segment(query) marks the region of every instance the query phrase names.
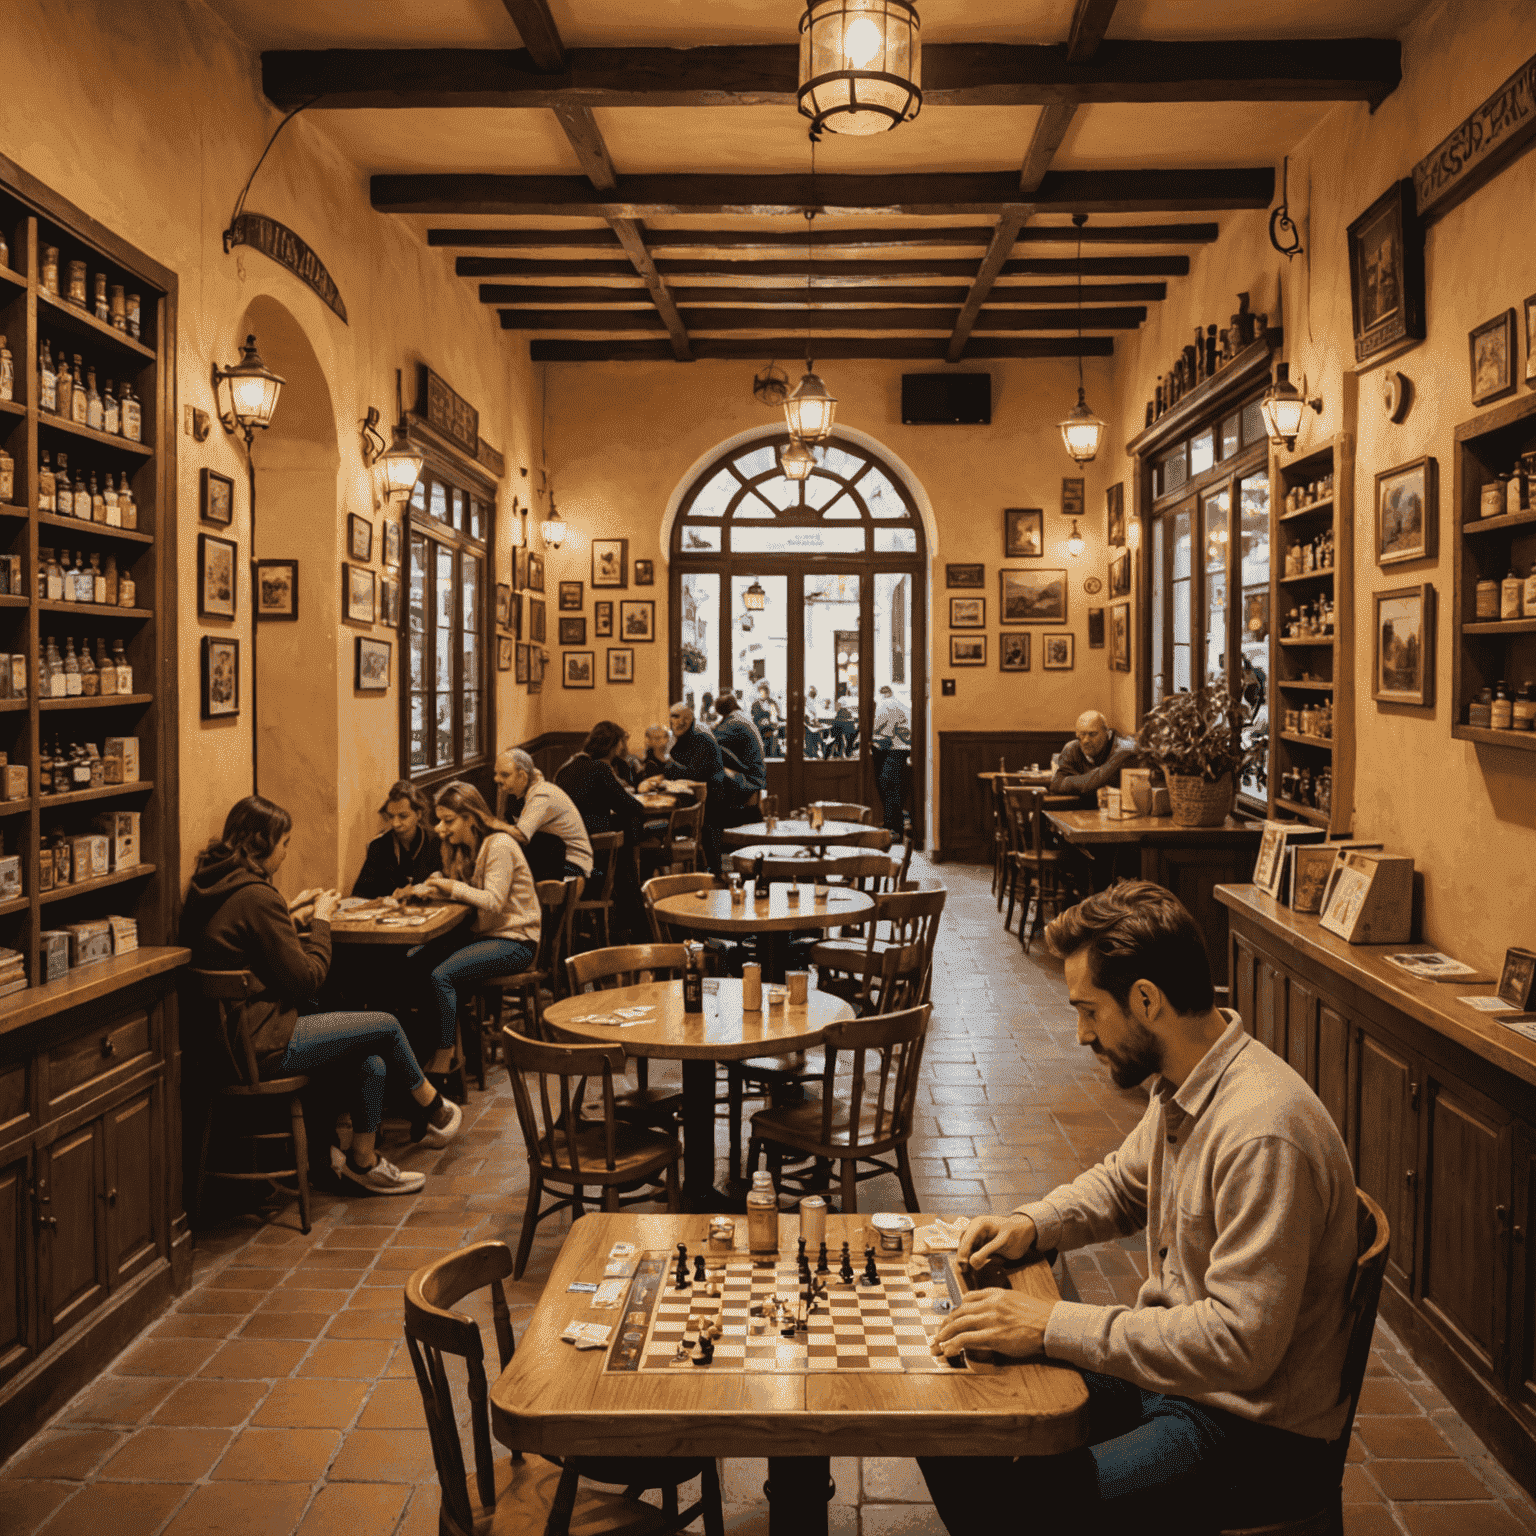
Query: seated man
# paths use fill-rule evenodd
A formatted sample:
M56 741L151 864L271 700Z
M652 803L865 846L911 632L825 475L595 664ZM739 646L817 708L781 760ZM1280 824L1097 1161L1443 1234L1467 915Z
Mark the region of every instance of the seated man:
M584 882L592 875L593 852L580 811L565 792L546 780L529 755L518 748L499 753L494 766L494 780L510 801L521 801L521 809L510 832L523 848L535 881L560 880L574 875Z
M1119 787L1121 768L1136 765L1138 758L1137 746L1133 739L1113 733L1104 715L1097 710L1089 710L1080 715L1076 723L1074 741L1067 744L1060 756L1058 767L1049 787L1050 794L1079 796L1086 802L1096 803L1097 791L1102 787Z
M935 1347L945 1354L975 1346L1014 1356L1042 1355L1082 1370L1089 1392L1089 1445L1072 1452L1032 1458L924 1458L919 1462L947 1530L1016 1529L1026 1508L1032 1529L1091 1533L1207 1532L1292 1519L1319 1505L1330 1489L1329 1442L1341 1433L1348 1408L1339 1391L1348 1340L1346 1288L1356 1257L1356 1195L1348 1153L1326 1109L1290 1066L1246 1034L1236 1014L1216 1009L1205 944L1189 913L1167 890L1147 882L1122 882L1058 916L1046 930L1049 949L1063 959L1080 1040L1104 1060L1122 1090L1152 1077L1149 1106L1136 1130L1098 1165L1010 1215L975 1217L960 1240L959 1258L971 1264L1123 1238L1145 1228L1148 1276L1133 1307L1044 1301L1009 1289L969 1292L938 1331Z
M670 718L673 741L670 755L661 775L642 781L639 789L643 793L662 787L663 782L680 779L704 783L707 787L703 833L705 862L710 870L718 872L720 863L722 815L726 814L726 776L720 748L713 735L696 722L692 708L685 701L671 705Z
M637 783L664 774L669 757L669 746L670 736L667 728L652 724L645 729L645 753L639 767Z
M735 826L753 820L758 813L754 809L767 786L764 743L759 731L734 694L724 693L716 700L721 719L712 732L720 749L725 777L721 826Z

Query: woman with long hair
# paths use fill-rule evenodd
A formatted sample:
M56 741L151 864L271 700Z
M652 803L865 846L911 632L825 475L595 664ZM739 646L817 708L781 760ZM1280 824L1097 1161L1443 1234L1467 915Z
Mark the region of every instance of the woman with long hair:
M352 895L371 899L390 895L404 886L424 882L440 865L440 850L433 829L435 817L430 799L420 787L405 779L392 784L378 813L387 820L389 827L369 842L365 862L353 888Z
M306 890L290 904L277 892L272 880L286 858L293 828L288 811L254 794L232 806L221 834L200 854L187 893L181 931L199 969L251 971L262 989L243 1005L262 1077L345 1069L356 1073L351 1141L341 1176L373 1194L411 1194L423 1187L424 1175L402 1171L375 1152L375 1141L383 1110L386 1077L393 1072L411 1092L428 1146L444 1147L460 1127L462 1112L426 1080L394 1015L369 1012L303 1012L326 978L331 958L331 920L341 899L335 890ZM307 930L301 934L296 923L308 920Z

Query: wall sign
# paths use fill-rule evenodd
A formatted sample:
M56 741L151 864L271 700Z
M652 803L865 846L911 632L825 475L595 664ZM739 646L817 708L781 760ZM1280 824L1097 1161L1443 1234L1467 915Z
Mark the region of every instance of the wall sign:
M1413 174L1418 215L1430 223L1450 210L1536 140L1536 55L1528 60L1426 157L1414 167Z
M261 252L287 269L313 290L344 322L348 321L347 309L332 278L318 255L299 237L283 224L265 215L240 213L224 236L226 252L235 245L246 245Z
M418 410L430 425L474 460L479 456L478 412L425 364L419 364L419 379Z

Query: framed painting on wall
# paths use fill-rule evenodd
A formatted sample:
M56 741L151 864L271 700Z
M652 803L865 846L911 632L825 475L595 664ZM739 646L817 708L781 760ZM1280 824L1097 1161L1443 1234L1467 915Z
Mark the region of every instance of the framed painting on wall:
M569 689L590 689L595 687L595 654L588 650L563 651L563 664L562 687Z
M204 635L201 641L201 717L206 720L237 716L240 712L239 693L239 663L240 641L234 637Z
M1471 388L1473 404L1480 406L1513 392L1516 387L1515 367L1517 351L1515 312L1512 308L1478 326L1469 333Z
M607 649L607 666L606 679L609 684L631 684L634 680L634 650L628 647L611 647Z
M1105 611L1103 607L1092 607L1087 610L1088 644L1090 649L1105 648Z
M580 612L583 607L584 582L577 580L563 580L558 583L558 609L563 612Z
M1073 670L1075 655L1075 636L1069 632L1065 634L1048 634L1043 637L1043 670Z
M495 621L497 626L501 628L510 628L511 588L506 584L497 583L495 587Z
M1032 636L1029 631L1019 632L1005 632L1000 635L999 660L1000 672L1028 672L1031 666L1031 648Z
M530 678L530 647L527 643L514 642L515 680L516 684L527 684Z
M542 644L546 638L546 605L541 598L528 598L529 636L530 641Z
M950 666L955 667L982 667L986 665L987 636L950 635Z
M527 549L515 549L513 553L512 576L512 585L515 590L524 591L528 589L528 565L529 557Z
M1110 584L1110 595L1116 597L1128 596L1131 589L1131 570L1130 553L1128 549L1122 549L1110 562L1109 570Z
M1437 553L1439 512L1438 505L1437 462L1433 457L1424 457L1375 475L1376 563L1381 566L1433 557Z
M1118 482L1106 489L1107 537L1107 545L1112 548L1126 545L1126 531L1124 505L1124 482Z
M613 636L613 601L607 600L594 603L593 626L594 636L600 638Z
M1082 518L1085 513L1085 477L1063 477L1061 484L1061 515L1066 518Z
M388 567L397 568L401 565L401 533L400 524L392 520L386 520L383 525L383 564Z
M985 584L985 563L946 563L946 586L951 589L976 589L983 588Z
M1524 374L1526 382L1536 384L1536 293L1525 299L1523 308L1526 349L1526 360Z
M371 519L355 514L349 514L348 522L349 534L349 550L353 560L361 562L370 561L372 557L373 535L374 531Z
M636 587L654 585L654 562L649 559L636 559L634 563L634 574Z
M225 526L232 524L234 515L233 503L234 483L231 478L212 469L204 468L201 472L200 515L203 520Z
M1371 366L1403 351L1425 337L1424 235L1418 216L1413 180L1404 178L1393 185L1348 227L1347 236L1355 358L1357 366Z
M344 617L345 621L371 624L375 622L377 609L377 574L370 568L344 562L343 568L344 584Z
M561 646L581 646L586 644L586 620L584 616L576 617L559 617L558 622L558 638Z
M1064 569L1040 569L1000 570L1001 624L1065 624L1068 616L1067 574Z
M298 616L299 592L299 561L289 559L274 559L254 561L254 591L255 613L258 620L296 620Z
M498 671L508 671L512 669L514 661L514 649L516 642L505 636L497 637L496 667Z
M527 558L527 589L541 593L545 592L545 562L543 556L530 551Z
M626 600L619 603L619 638L628 643L649 643L655 640L655 600Z
M949 601L950 612L949 621L951 629L978 629L986 627L986 597L951 597Z
M392 628L398 628L400 621L400 602L401 584L398 579L385 575L380 578L380 622Z
M393 646L391 642L364 636L356 637L354 686L358 691L373 692L385 692L389 689L390 665Z
M236 566L238 547L234 542L213 535L198 534L198 614L203 617L232 618L236 616L237 594Z
M1043 509L1011 508L1004 511L1004 559L1043 557Z
M628 543L627 538L616 539L593 539L591 546L591 584L594 589L627 589Z
M1403 704L1427 708L1434 703L1435 588L1428 583L1414 587L1374 592L1372 698L1379 703Z
M1130 640L1130 603L1119 603L1112 606L1110 618L1110 667L1112 671L1127 672L1131 671Z

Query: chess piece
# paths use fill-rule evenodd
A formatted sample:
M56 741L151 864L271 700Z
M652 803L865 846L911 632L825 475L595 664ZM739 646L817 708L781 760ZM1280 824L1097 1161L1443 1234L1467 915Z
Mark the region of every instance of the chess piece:
M694 1282L703 1283L707 1281L705 1257L701 1251L694 1259Z
M880 1284L880 1279L875 1260L875 1249L867 1246L865 1251L866 1263L861 1282L867 1286L875 1286Z
M822 1240L819 1247L816 1271L817 1275L826 1275L830 1269L826 1242Z
M839 1271L839 1277L845 1284L853 1282L854 1274L850 1256L849 1244L845 1241L842 1245L841 1254L841 1263Z
M714 1352L714 1343L708 1332L701 1329L699 1334L695 1351L692 1357L693 1363L697 1365L707 1365L711 1363Z
M676 1288L680 1290L688 1287L689 1281L687 1266L687 1249L686 1244L680 1242L677 1246L677 1254L675 1284Z

